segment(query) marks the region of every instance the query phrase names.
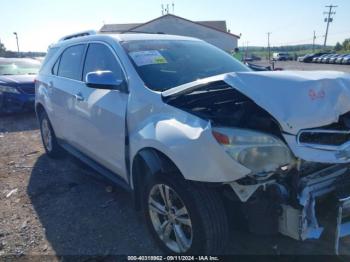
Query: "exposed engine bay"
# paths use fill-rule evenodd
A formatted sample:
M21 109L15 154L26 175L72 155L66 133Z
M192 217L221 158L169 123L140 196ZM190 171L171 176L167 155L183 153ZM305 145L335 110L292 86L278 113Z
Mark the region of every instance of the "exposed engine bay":
M313 128L302 130L296 136L289 134L282 130L280 123L269 113L251 99L224 81L220 80L201 85L186 93L181 93L165 97L164 101L170 105L210 121L213 129L222 133L223 128L235 128L235 132L243 130L251 130L271 135L279 139L292 152L288 163L284 165L272 165L267 170L250 168L253 172L246 177L229 184L244 207L245 212L251 231L258 232L262 228L255 226L260 224L262 220L266 226L262 229L266 234L266 228L270 228L272 233L279 232L298 240L319 239L325 227L319 222L318 209L324 198L333 198L333 206L337 207L339 199L339 191L350 197L350 166L348 162L350 155L347 144L350 139L350 113L339 116L339 121L320 128ZM316 150L338 150L338 160L333 163L329 160L325 161L311 161L298 156L290 145L293 139L293 144ZM343 235L350 234L350 224L344 224L343 229ZM284 153L279 151L274 155L267 151L266 155L275 158ZM251 154L249 158L259 163L259 156ZM237 156L236 160L242 164L244 164ZM237 139L236 144L243 140ZM219 141L225 139L218 137Z
M238 127L268 132L281 137L280 129L277 121L272 116L246 96L239 92L223 81L217 81L203 86L188 94L168 98L167 103L202 118L210 120L213 126Z

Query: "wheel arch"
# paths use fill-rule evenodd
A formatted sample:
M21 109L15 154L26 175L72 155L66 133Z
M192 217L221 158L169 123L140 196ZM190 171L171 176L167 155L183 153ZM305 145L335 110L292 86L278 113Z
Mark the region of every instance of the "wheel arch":
M38 117L41 113L45 112L46 112L46 111L43 105L39 102L37 103L36 103L35 107L35 111Z
M141 207L141 197L143 193L143 187L149 178L153 176L159 175L168 174L179 179L184 179L184 177L181 173L179 169L173 161L166 155L162 152L154 148L148 147L149 148L144 148L138 151L133 159L132 164L131 171L131 175L130 179L131 185L134 191L134 196L135 206L138 211Z

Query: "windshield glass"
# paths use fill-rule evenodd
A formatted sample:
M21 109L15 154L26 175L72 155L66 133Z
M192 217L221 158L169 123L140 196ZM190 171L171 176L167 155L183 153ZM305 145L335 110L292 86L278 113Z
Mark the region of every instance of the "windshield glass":
M211 45L201 41L177 40L134 40L121 43L128 54L138 73L148 88L157 91L163 91L187 83L197 80L225 73L233 72L252 71L225 52Z
M1 59L0 62L0 75L20 75L33 74L37 74L40 67L40 62L35 60L29 59Z

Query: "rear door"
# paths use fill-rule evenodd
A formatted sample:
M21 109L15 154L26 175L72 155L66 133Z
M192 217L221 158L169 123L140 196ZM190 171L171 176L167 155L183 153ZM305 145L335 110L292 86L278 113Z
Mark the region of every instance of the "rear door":
M117 90L106 90L90 88L85 85L81 85L80 92L84 100L77 102L75 112L77 116L77 124L81 131L76 139L79 145L80 150L87 155L110 170L126 178L125 151L125 139L126 133L125 126L125 122L128 94ZM108 44L98 42L89 44L86 55L83 73L83 79L86 79L86 75L90 72L103 71L110 71L114 73L118 79L126 79L118 58L113 49Z
M71 46L65 49L53 67L53 74L57 75L49 84L52 95L52 99L53 113L55 117L54 121L54 128L58 132L59 136L73 145L75 145L74 137L80 132L79 127L76 122L75 108L79 92L84 85L82 81L82 72L83 60L87 45L83 44L79 44L77 45Z

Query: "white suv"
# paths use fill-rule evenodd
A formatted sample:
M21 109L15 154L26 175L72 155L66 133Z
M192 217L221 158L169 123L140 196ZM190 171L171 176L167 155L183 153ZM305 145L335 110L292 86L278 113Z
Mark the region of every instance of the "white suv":
M132 191L137 208L143 210L148 225L154 237L167 252L182 254L223 252L229 236L228 226L233 221L227 213L243 214L250 232L272 234L277 232L301 240L320 237L324 226L318 222L318 200L336 192L350 192L343 188L349 181L350 137L350 77L342 72L253 72L228 54L198 39L158 34L142 34L136 33L109 35L85 32L65 37L51 46L36 81L36 108L44 146L48 156L57 157L68 151L116 183Z

